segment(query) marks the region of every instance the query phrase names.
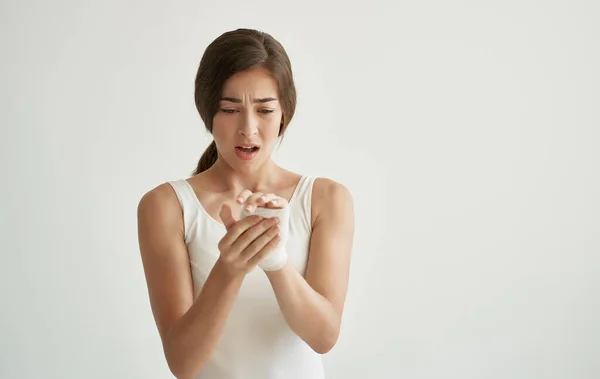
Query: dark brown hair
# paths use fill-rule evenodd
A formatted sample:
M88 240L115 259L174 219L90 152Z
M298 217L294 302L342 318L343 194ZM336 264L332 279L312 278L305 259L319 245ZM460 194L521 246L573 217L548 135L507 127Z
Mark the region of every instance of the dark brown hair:
M296 92L290 60L283 46L269 34L257 30L241 29L225 32L213 41L206 49L201 59L195 81L195 104L207 131L212 133L213 119L218 109L224 83L230 77L236 73L254 68L261 67L268 69L278 83L278 95L283 114L283 119L278 136L283 135L295 112L296 104ZM213 140L201 157L193 174L196 175L209 168L216 162L218 156L216 144Z

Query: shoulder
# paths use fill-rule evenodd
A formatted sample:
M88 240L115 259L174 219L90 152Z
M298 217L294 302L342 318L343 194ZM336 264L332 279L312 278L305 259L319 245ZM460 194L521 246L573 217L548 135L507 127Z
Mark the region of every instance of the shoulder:
M182 218L181 214L182 212L176 195L170 184L165 182L149 190L142 195L138 203L137 208L138 224L155 223L161 223L163 226L177 224Z
M349 189L341 183L329 178L323 177L317 177L314 181L312 192L313 224L323 218L334 218L348 216L353 213L354 203L353 197Z
M149 190L142 195L138 203L138 210L143 210L159 208L168 208L169 204L176 200L176 196L173 189L170 184L165 182Z
M314 181L313 188L313 196L316 200L320 200L336 198L349 201L353 201L352 196L349 190L346 186L341 183L329 178L323 177L316 177Z

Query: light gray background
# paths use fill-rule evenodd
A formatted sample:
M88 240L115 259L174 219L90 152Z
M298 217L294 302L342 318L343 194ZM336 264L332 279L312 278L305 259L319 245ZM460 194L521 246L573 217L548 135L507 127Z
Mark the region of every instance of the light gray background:
M345 184L355 196L356 234L350 285L341 339L324 359L328 378L600 378L599 278L600 226L600 114L600 6L594 1L513 1L329 2L301 2L17 1L3 1L0 10L1 148L1 259L0 378L170 378L150 310L137 242L136 206L143 193L164 181L187 177L210 140L193 105L193 79L204 48L223 31L247 26L267 31L283 43L292 59L299 95L297 114L275 158L284 167L306 174L330 177Z

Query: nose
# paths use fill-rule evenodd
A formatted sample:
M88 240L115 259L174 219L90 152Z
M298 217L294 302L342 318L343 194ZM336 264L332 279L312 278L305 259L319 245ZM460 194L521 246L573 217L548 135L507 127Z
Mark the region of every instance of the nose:
M258 128L258 122L255 117L251 113L253 112L247 112L246 116L240 118L240 124L238 128L238 133L246 137L251 137L257 134Z

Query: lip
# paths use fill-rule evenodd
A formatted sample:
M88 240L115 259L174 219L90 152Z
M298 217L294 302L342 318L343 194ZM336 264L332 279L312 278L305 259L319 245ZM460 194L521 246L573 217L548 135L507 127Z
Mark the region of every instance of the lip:
M240 145L235 148L236 155L241 159L245 161L250 161L254 159L260 150L260 147L256 145ZM248 153L244 152L237 148L239 147L256 147L258 148L250 153Z
M253 143L248 143L244 144L236 145L236 147L242 147L246 148L255 147L259 148L261 147L257 144Z

